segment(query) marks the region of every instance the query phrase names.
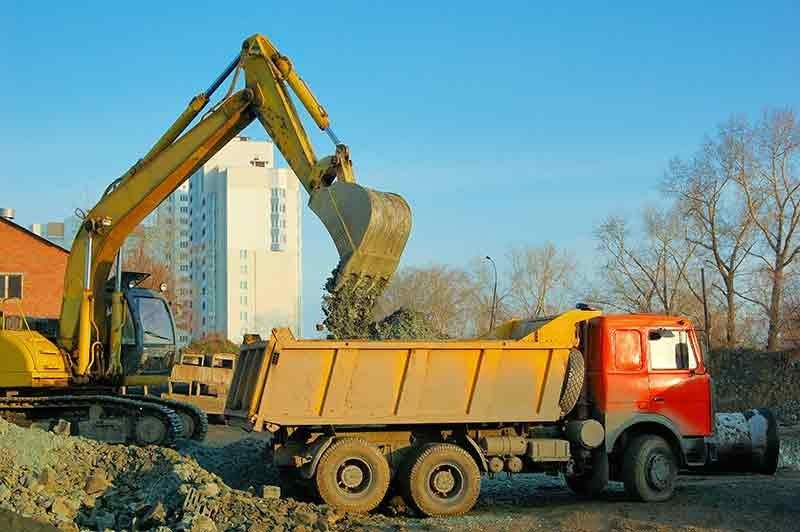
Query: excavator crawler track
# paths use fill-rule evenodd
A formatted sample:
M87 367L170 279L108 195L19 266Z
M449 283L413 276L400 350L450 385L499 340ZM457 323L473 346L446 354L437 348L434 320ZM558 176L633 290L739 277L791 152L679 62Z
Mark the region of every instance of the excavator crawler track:
M195 405L174 400L161 398L154 396L144 395L138 396L135 399L153 404L161 404L181 415L187 416L191 418L193 426L192 434L187 434L185 429L179 437L187 439L203 442L208 432L208 418L204 411Z
M117 437L127 443L167 446L174 446L183 431L182 419L175 410L163 404L145 401L134 398L105 395L62 395L60 396L16 396L0 398L0 417L16 424L25 426L37 421L65 419L73 425L71 434L92 437L97 435L87 432L82 434L80 427L83 422L91 422L100 423L112 421L125 425L124 433L117 432ZM146 427L150 430L156 429L156 439L143 438L144 431L139 427Z

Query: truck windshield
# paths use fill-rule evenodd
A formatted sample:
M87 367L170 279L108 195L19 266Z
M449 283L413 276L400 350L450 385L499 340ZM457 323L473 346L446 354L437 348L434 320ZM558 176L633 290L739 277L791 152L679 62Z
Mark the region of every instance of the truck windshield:
M173 326L170 314L165 302L160 299L148 297L139 297L137 299L143 332L143 342L146 344L170 344L174 343L174 335Z

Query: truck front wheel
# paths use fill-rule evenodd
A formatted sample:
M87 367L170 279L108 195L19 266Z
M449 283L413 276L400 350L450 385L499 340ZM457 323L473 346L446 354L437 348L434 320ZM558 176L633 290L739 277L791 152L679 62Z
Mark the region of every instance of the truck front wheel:
M659 436L649 434L639 436L632 440L625 451L623 459L622 475L626 493L632 498L646 502L658 502L665 501L671 498L674 492L676 479L678 471L678 463L674 452L666 440Z
M474 459L463 449L454 444L434 443L423 446L414 456L403 480L403 491L406 499L423 515L432 517L455 516L465 514L474 506L480 491L480 471Z
M376 508L387 493L391 475L387 460L378 449L370 445L364 440L356 438L345 438L336 441L324 452L317 466L315 479L318 492L325 503L341 511L360 513L366 513Z

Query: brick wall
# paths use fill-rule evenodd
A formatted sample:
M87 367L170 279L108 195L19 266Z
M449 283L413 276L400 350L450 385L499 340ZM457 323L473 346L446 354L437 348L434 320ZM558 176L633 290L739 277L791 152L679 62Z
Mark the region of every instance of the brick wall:
M16 224L0 219L0 273L23 273L23 308L27 316L35 317L54 318L59 317L63 292L63 284L68 256L68 252L40 238ZM19 315L19 307L14 300L0 304L0 309L11 315Z

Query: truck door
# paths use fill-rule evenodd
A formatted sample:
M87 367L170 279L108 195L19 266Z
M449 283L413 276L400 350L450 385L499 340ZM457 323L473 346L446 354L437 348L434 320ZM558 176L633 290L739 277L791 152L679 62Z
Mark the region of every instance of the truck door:
M701 365L698 348L693 336L686 329L670 328L653 328L648 331L648 360L650 399L650 411L667 417L677 426L683 436L703 436L711 434L710 388L710 378Z

